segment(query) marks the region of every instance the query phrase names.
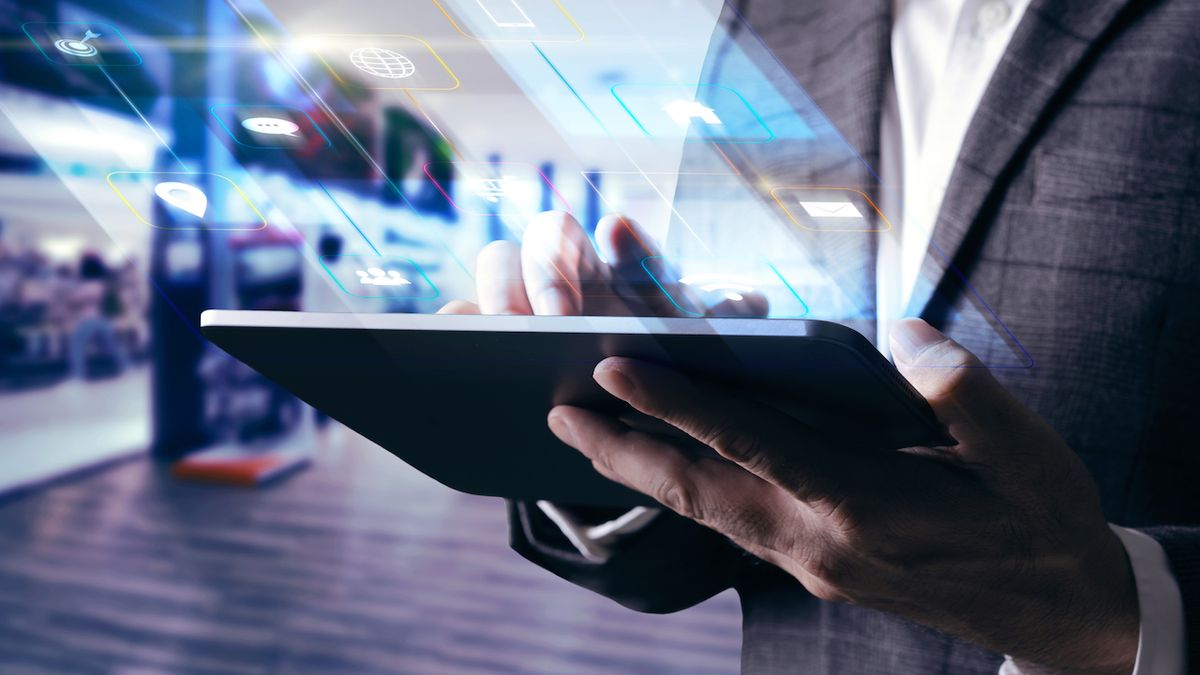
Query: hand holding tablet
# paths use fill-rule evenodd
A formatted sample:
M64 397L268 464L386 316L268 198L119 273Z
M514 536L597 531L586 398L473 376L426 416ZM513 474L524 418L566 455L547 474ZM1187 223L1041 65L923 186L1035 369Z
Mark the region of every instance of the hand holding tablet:
M558 441L547 426L547 413L556 406L569 405L605 413L646 431L671 432L604 391L593 379L594 368L607 357L622 356L665 366L740 397L761 402L850 445L887 449L953 443L926 403L867 340L849 328L828 321L726 318L699 319L670 317L674 306L639 263L658 252L633 223L608 217L596 228L597 243L605 264L577 222L562 214L543 214L529 226L523 246L496 242L483 251L478 262L478 304L457 300L435 315L209 311L202 318L202 329L212 341L290 391L442 483L465 492L517 499L546 499L566 504L614 506L649 504L651 500L599 475L586 458ZM765 314L764 301L750 293L720 310L726 317L742 307L751 317Z

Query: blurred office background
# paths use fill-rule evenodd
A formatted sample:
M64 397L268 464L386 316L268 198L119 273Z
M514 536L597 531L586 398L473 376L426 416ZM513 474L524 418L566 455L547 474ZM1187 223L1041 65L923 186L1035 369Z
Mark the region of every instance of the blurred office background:
M224 3L199 0L0 0L0 474L0 673L256 673L546 673L735 672L740 641L737 602L730 592L691 610L665 617L639 615L576 588L525 562L509 550L502 502L452 493L307 407L206 344L194 330L205 307L347 310L313 257L354 250L364 237L389 253L420 261L450 297L470 292L470 254L488 241L508 236L496 219L456 215L438 193L416 188L396 197L424 163L450 157L445 141L414 106L363 96L344 119L392 181L358 177L352 160L336 180L315 183L313 173L331 168L300 149L267 156L220 145L185 99L270 100L329 122L270 60L238 49L254 39ZM194 171L227 172L235 165L274 204L264 231L216 232L153 229L131 217L104 178L133 164L161 171L178 154ZM29 22L99 22L119 28L144 61L136 70L63 68L34 49L21 28ZM603 210L582 175L549 152L536 161L585 219ZM475 153L495 160L512 155L500 142ZM430 310L401 303L384 311ZM178 470L196 457L213 460Z

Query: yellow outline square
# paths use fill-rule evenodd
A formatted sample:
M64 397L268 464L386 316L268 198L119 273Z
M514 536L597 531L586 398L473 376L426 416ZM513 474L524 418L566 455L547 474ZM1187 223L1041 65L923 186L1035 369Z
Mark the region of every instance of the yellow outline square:
M770 194L774 200L794 224L803 230L814 232L853 232L878 233L890 231L893 227L890 221L868 195L860 190L852 188L825 186L785 186L771 189ZM856 228L813 228L805 226L788 207L780 196L780 191L836 191L849 192L859 195L879 217L886 227L870 229Z
M441 2L440 0L431 0L459 33L466 37L482 42L532 42L548 44L572 44L584 41L587 37L581 26L559 0L550 0L564 16L568 22L578 33L578 38L569 40L563 39L545 39L541 38L535 39L529 37L517 38L485 38L474 35L465 31Z
M198 230L221 231L259 231L268 227L268 223L265 217L250 199L233 180L219 174L208 172L166 172L144 171L117 171L109 173L106 177L106 181L110 187L140 222L154 229L170 231L194 231ZM246 203L258 218L261 224L257 227L212 227L206 226L168 227L156 225L145 218L129 200L113 180L113 177L119 175L142 176L209 176L226 181L233 189Z
M461 85L461 81L451 68L440 56L429 42L419 37L405 34L382 34L378 33L364 34L355 34L326 34L311 36L314 46L308 48L322 63L333 77L342 85L356 89L378 91L453 91L459 89ZM327 39L352 38L352 37L375 38L402 38L412 40L421 43L443 68L454 82L454 86L446 87L365 87L343 79L336 70L326 59L320 47L321 41Z

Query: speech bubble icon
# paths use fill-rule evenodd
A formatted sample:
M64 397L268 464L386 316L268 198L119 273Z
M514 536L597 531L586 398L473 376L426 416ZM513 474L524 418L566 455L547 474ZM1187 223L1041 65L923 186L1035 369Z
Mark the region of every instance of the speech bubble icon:
M299 125L288 119L272 117L253 117L245 119L241 122L241 126L250 132L267 135L281 135L294 136L300 129Z
M172 181L158 183L153 190L159 198L171 205L193 215L198 218L202 218L206 212L208 203L207 195L198 188L189 184Z

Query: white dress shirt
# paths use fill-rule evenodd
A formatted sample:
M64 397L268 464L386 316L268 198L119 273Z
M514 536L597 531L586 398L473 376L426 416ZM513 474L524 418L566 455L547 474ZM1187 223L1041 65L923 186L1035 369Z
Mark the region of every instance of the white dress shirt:
M971 119L1031 0L894 0L894 22L891 48L893 79L885 95L881 126L881 177L890 190L881 196L885 213L900 213L900 225L881 239L877 270L879 345L886 350L889 325L903 316L916 282L945 193ZM1139 649L1134 675L1184 675L1186 659L1185 625L1180 592L1162 548L1154 540L1138 532L1114 527L1130 558L1137 585L1141 617ZM1001 672L1005 675L1032 674L1035 668L1007 662Z
M895 0L891 53L894 73L885 95L881 123L881 176L888 189L880 197L884 213L901 215L893 219L894 229L881 238L877 268L879 347L886 351L890 325L903 316L916 282L968 126L1030 0ZM1113 526L1129 557L1136 582L1141 618L1138 655L1133 675L1184 675L1186 665L1184 618L1181 595L1162 547L1143 533ZM584 558L599 563L609 558L620 537L640 529L653 520L656 510L636 509L616 520L599 526L586 527L550 503L538 502L539 509L557 525ZM999 675L1036 675L1038 666L1006 660Z

